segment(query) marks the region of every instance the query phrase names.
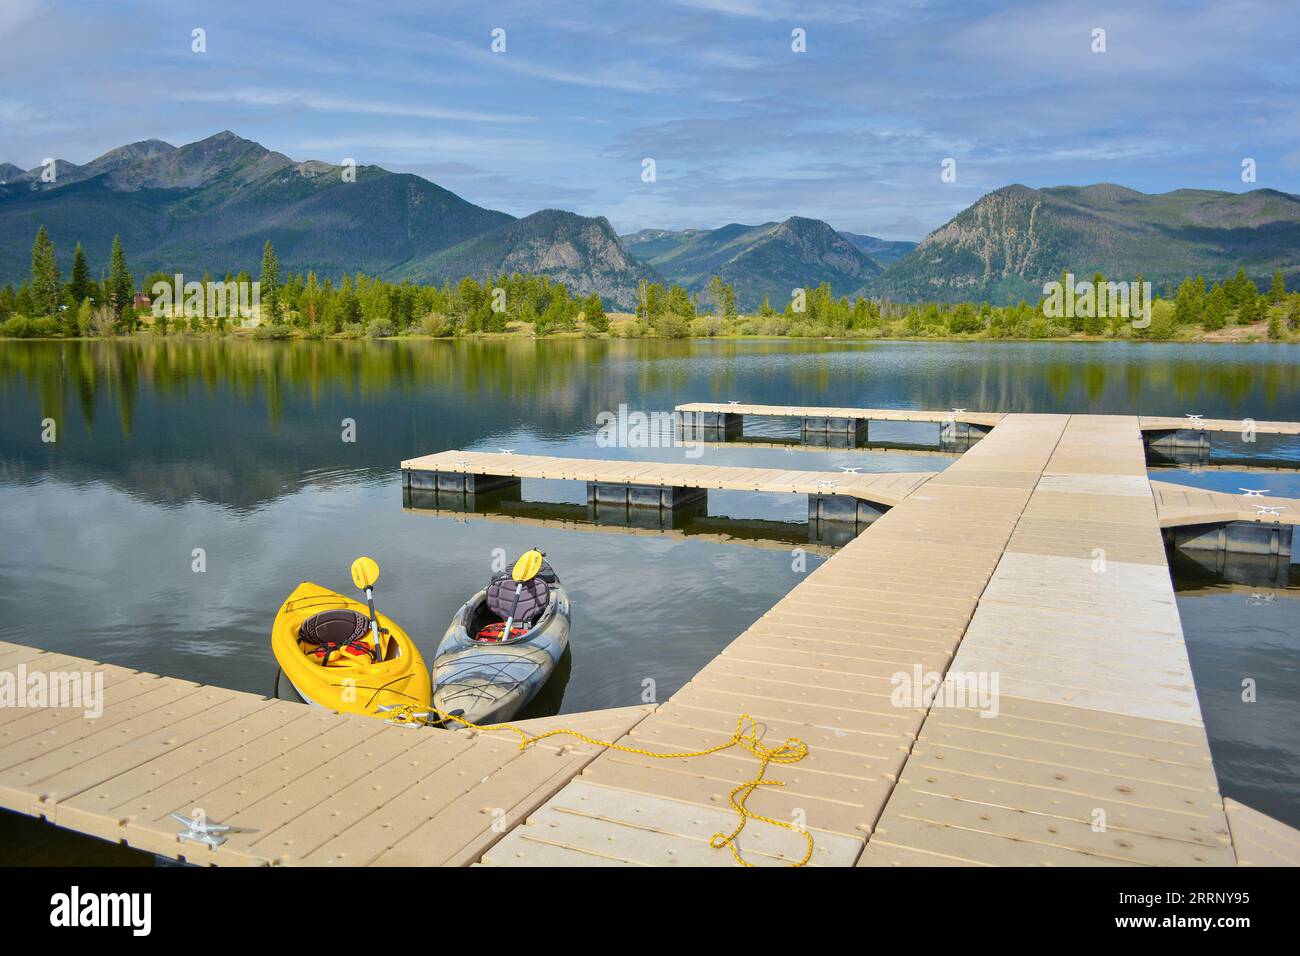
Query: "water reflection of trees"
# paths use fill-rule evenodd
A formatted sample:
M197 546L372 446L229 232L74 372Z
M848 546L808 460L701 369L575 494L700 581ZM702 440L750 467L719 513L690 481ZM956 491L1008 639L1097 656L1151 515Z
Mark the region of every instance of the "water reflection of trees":
M676 400L722 398L779 403L829 401L944 407L957 402L967 407L1012 411L1092 411L1265 416L1292 401L1300 384L1300 365L1292 351L1243 349L1225 358L1223 347L1122 349L969 346L949 369L929 367L919 349L838 343L747 340L608 340L348 341L292 342L215 340L179 338L126 341L11 342L0 346L0 391L11 397L17 389L38 399L42 413L62 422L68 405L75 403L87 428L93 429L105 403L115 409L123 435L129 437L142 392L165 400L221 391L248 406L262 406L273 429L283 420L286 401L318 404L326 399L478 398L587 418L621 400L664 395Z

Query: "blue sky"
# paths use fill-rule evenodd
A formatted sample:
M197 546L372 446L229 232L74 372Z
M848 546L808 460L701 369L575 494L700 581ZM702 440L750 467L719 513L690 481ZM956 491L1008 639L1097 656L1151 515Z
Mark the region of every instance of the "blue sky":
M422 175L476 203L520 215L551 206L608 217L619 231L763 222L796 214L825 219L840 229L917 240L982 195L1014 181L1036 186L1110 181L1153 193L1184 187L1300 191L1300 22L1294 2L1026 4L748 0L657 0L653 2L437 2L85 3L3 0L0 11L0 158L30 168L49 155L80 163L123 143L154 137L179 145L227 128L297 159L355 160ZM1257 183L1240 181L1245 156L1257 160ZM206 30L207 53L191 52L192 29ZM657 182L641 182L642 159L655 159ZM506 52L490 52L493 28L505 29ZM956 159L957 181L941 182L941 162ZM1106 53L1092 53L1093 29L1106 30ZM806 53L792 52L792 29L806 31Z

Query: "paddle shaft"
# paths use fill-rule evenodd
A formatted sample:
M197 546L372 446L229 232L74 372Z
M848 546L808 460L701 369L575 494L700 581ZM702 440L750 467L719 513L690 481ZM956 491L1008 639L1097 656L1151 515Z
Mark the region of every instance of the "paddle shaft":
M375 660L377 664L381 657L380 637L374 600L372 587L367 587L365 591L367 598L372 636L374 641L375 655Z
M521 595L523 582L521 581L516 584L515 596L511 611L506 621L502 636L502 640L509 640L514 616L517 610Z

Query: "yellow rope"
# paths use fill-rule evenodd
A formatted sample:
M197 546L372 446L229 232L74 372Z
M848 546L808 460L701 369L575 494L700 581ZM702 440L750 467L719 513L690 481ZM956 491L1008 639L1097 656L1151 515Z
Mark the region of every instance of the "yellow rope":
M428 716L422 716L423 712L417 712L415 706L411 704L393 705L390 709L375 714L388 722L404 726L418 724L425 724Z
M738 825L729 833L716 832L710 839L710 846L717 850L727 846L738 864L748 867L752 865L741 854L736 841L750 818L799 833L805 838L807 846L803 858L791 866L800 868L808 863L814 850L814 840L807 830L793 823L755 813L747 808L746 802L755 790L762 786L785 786L784 781L763 779L770 764L794 764L808 755L807 743L793 736L776 748L765 747L759 740L757 722L748 714L742 714L738 720L736 731L728 741L709 748L693 751L662 753L597 739L572 729L553 729L533 736L521 728L508 723L484 726L475 724L461 716L443 712L430 706L427 710L438 716L439 721L454 720L471 729L486 732L508 730L521 737L520 750L545 739L561 735L570 736L592 745L658 759L680 759L710 755L735 747L744 749L759 760L760 765L755 777L733 788L729 795L729 801L739 817ZM385 718L401 724L420 720L415 705L402 705L382 714Z

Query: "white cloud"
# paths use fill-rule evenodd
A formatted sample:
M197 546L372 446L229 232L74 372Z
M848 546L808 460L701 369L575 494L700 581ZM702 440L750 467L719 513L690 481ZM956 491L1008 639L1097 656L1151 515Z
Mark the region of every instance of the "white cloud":
M179 102L232 103L263 107L294 107L332 113L349 113L468 122L501 123L531 122L534 118L523 114L496 114L476 111L390 102L374 99L339 96L279 89L242 88L240 89L186 90L173 93L171 98Z

